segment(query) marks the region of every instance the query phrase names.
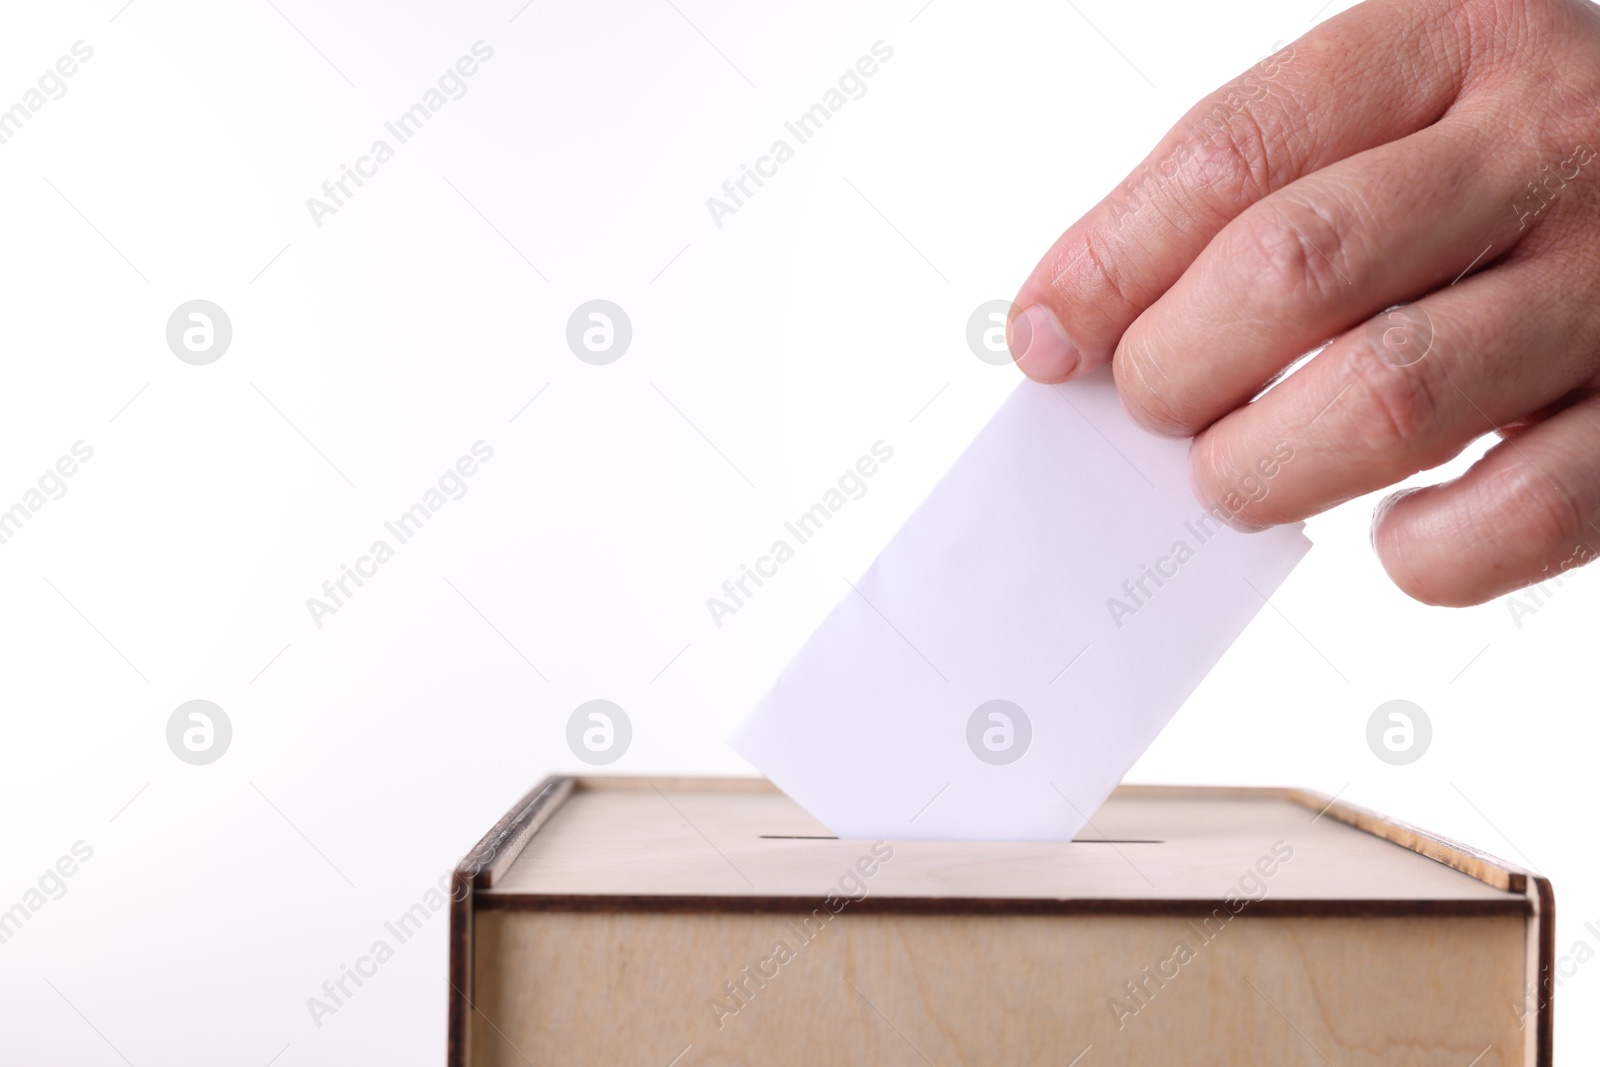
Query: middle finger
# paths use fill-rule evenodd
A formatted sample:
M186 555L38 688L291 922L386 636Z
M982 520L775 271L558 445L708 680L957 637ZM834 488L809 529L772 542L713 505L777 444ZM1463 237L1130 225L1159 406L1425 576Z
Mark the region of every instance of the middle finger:
M1152 431L1188 437L1248 400L1295 358L1385 308L1449 283L1492 243L1502 255L1518 232L1505 190L1517 186L1503 141L1491 146L1489 131L1499 125L1459 114L1428 129L1331 165L1272 194L1225 227L1184 274L1125 334L1115 356L1118 384L1131 415Z

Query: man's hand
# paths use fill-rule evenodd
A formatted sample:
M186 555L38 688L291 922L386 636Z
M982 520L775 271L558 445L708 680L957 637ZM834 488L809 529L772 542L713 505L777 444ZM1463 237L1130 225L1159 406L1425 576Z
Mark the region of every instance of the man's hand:
M1376 511L1372 538L1387 572L1410 596L1434 604L1474 604L1589 561L1600 548L1600 8L1581 0L1371 0L1324 24L1195 107L1121 186L1058 239L1021 288L1007 337L1021 370L1038 381L1060 382L1112 363L1123 402L1135 420L1160 434L1195 436L1191 456L1196 493L1243 529L1295 521L1445 462L1486 432L1504 438L1459 479L1390 496ZM1321 347L1305 365L1260 396L1298 357Z

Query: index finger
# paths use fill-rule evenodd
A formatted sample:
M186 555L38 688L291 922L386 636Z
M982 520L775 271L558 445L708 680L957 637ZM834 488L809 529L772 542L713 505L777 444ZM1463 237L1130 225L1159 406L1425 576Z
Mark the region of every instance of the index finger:
M1123 333L1177 279L1224 225L1267 194L1336 161L1418 131L1440 118L1460 93L1465 75L1460 49L1439 46L1449 27L1442 16L1430 19L1415 6L1370 2L1336 17L1216 91L1189 111L1118 188L1061 235L1025 281L1013 303L1021 311L1008 326L1008 344L1021 370L1036 381L1057 382L1108 365Z

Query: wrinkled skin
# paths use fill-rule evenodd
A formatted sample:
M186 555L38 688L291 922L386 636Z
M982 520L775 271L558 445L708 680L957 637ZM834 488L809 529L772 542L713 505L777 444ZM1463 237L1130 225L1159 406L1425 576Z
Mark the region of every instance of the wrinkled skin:
M1197 494L1245 530L1298 520L1444 463L1487 432L1502 438L1459 479L1393 494L1374 515L1373 542L1387 572L1406 594L1430 604L1472 605L1588 562L1600 549L1600 8L1584 0L1371 0L1327 22L1199 103L1116 190L1056 240L1020 289L1007 337L1021 370L1038 381L1060 382L1110 365L1130 416L1155 433L1194 437L1190 460Z

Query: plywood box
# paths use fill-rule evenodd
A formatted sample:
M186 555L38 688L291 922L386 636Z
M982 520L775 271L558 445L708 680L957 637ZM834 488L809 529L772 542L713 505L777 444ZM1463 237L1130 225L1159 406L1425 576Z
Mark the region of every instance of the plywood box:
M521 801L457 868L452 915L449 1061L452 1067L639 1064L648 1067L774 1067L805 1064L966 1065L1290 1065L1492 1067L1550 1065L1554 903L1550 882L1476 851L1327 798L1294 790L1121 787L1071 844L838 841L784 795L760 779L550 778Z

